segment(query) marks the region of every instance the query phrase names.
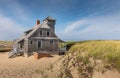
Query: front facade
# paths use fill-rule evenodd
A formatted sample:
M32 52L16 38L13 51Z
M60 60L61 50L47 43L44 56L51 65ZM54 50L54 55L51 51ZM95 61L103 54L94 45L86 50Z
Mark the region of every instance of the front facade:
M32 53L35 52L45 52L54 53L58 53L59 51L59 43L61 40L56 36L55 32L54 28L55 30L55 22L57 21L52 18L48 16L46 19L44 19L42 24L41 25L39 20L36 21L36 26L35 26L31 29L27 31L25 31L23 36L20 38L14 41L14 49L18 52L23 52L25 56L27 56Z

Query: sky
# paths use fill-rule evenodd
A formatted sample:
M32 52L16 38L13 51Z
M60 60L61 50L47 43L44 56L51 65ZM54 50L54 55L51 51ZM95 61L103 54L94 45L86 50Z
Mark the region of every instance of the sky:
M13 40L20 37L23 33L25 31L31 28L36 25L36 20L38 19L42 22L47 16L51 16L52 18L56 19L55 32L60 39L67 41L72 41L91 40L120 40L120 0L0 0L0 40Z

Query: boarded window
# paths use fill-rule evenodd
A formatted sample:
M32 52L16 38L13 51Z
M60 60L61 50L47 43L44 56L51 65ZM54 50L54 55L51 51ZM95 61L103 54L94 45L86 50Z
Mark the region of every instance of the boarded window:
M41 48L42 46L42 41L38 41L38 48Z
M40 35L42 35L42 31L40 31Z
M51 35L50 34L49 30L48 32L47 30L47 36Z

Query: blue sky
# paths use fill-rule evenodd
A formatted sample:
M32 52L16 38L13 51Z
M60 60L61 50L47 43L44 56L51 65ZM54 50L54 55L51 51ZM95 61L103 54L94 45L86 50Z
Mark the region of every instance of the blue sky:
M41 21L47 17L48 16L50 16L56 19L56 34L62 39L67 41L70 40L78 40L76 41L83 40L112 40L112 39L116 40L120 40L120 0L0 0L0 40L12 40L17 38L21 36L25 30L27 30L31 28L35 25L37 19L40 19Z

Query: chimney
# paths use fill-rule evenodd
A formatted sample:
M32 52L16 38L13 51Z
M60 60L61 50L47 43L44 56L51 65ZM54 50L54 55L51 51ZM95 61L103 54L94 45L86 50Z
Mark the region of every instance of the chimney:
M36 22L36 26L40 24L40 20L37 20Z

